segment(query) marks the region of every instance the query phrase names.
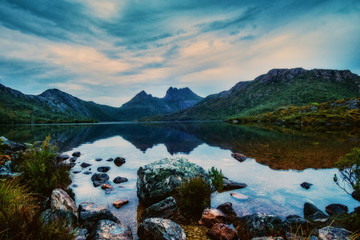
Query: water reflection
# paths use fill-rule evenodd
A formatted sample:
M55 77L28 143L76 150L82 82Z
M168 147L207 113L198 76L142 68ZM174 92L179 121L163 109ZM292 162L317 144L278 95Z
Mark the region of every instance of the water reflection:
M120 136L132 144L141 151L145 152L157 145L163 144L171 155L180 153L189 154L200 145L204 143L208 145L230 150L234 152L240 152L273 169L295 169L300 170L308 168L331 168L338 158L350 151L352 147L359 146L359 134L354 134L354 130L328 131L317 132L309 131L294 131L283 128L272 130L247 126L239 126L216 122L198 123L163 123L143 124L127 123L80 125L50 125L0 126L0 134L16 141L31 142L43 140L49 133L61 151L66 151L85 143L91 143L100 139L105 139L116 136Z

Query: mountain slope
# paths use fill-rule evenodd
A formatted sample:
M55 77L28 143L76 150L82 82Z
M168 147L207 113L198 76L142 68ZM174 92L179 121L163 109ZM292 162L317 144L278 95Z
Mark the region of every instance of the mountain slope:
M295 105L299 106L316 102L322 102L331 101L339 99L355 97L360 95L360 77L347 70L342 71L336 70L325 70L321 69L305 70L301 68L296 68L292 69L275 69L271 70L267 73L256 78L252 81L244 82L240 82L228 91L213 95L208 96L193 107L180 111L176 113L154 118L148 118L145 120L222 120L234 116L246 116L275 110L281 106Z
M171 113L191 107L198 103L202 98L194 93L188 88L181 88L179 89L170 87L167 91L164 98L160 98L154 97L150 94L147 94L144 90L139 93L128 102L121 106L118 114L120 114L124 120L134 120L149 116L153 116L161 114Z

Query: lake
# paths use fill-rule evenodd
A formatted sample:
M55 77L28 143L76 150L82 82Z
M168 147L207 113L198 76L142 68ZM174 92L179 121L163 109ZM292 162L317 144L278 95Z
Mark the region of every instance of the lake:
M222 170L223 174L232 180L248 184L247 188L221 193L213 193L211 205L215 207L230 200L239 216L260 212L278 215L283 218L292 214L303 216L303 206L305 202L313 203L324 212L327 205L334 203L346 204L351 211L360 204L336 185L333 181L333 176L339 171L333 166L336 160L360 144L359 133L353 129L313 131L292 130L280 127L274 129L235 125L218 122L192 122L190 123L123 123L43 125L0 126L0 135L17 142L32 142L44 140L49 133L61 152L71 155L75 151L80 151L81 155L72 171L82 171L76 174L72 173L72 187L76 195L76 203L91 201L107 206L124 224L129 225L136 234L138 199L136 193L137 170L141 166L161 159L182 156L199 165L207 170L213 166ZM110 166L110 180L118 176L125 177L130 181L115 186L115 190L107 195L100 187L94 188L90 179L91 175L82 174L89 169L93 174L99 166ZM119 209L113 207L112 202L117 199L127 199L131 202ZM231 152L238 152L250 157L246 161L240 162L231 157ZM124 156L126 163L119 167L106 159ZM236 199L230 196L229 192L236 192L249 196L246 200ZM301 189L300 184L305 181L314 184L309 190ZM79 166L82 162L91 163L90 167L83 169ZM101 157L103 161L94 161Z

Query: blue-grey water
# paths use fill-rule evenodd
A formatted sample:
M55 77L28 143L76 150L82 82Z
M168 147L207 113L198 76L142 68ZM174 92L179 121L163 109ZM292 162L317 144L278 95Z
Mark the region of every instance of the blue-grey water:
M161 159L182 156L206 169L213 166L222 170L223 174L232 180L248 184L247 188L226 192L213 194L211 205L215 207L230 200L239 216L260 212L274 214L283 217L292 214L302 215L304 202L311 202L324 211L326 206L333 203L341 203L347 205L351 211L360 204L336 185L333 181L333 176L339 172L333 165L338 158L360 143L358 136L351 131L328 131L320 133L282 130L270 130L244 126L235 126L224 123L209 123L165 123L149 124L119 123L84 125L33 125L10 127L0 127L0 134L12 140L24 142L42 141L49 133L61 151L70 155L75 151L82 152L72 171L82 171L76 174L72 173L72 187L76 195L76 203L91 201L107 206L123 223L131 226L132 230L136 233L138 199L136 193L137 170L141 166ZM129 178L127 183L113 184L116 189L107 195L100 187L94 188L90 179L92 175L83 174L86 170L95 173L98 166L111 166L108 174L111 180L118 176ZM231 152L240 152L250 157L247 161L240 162L231 157ZM128 199L130 203L117 210L111 203L117 199ZM124 156L126 163L119 167L106 159ZM245 201L230 197L230 192L236 192L249 196ZM310 190L301 189L300 184L305 181L312 183ZM90 167L83 169L79 166L82 162L91 163ZM94 161L101 157L103 161Z

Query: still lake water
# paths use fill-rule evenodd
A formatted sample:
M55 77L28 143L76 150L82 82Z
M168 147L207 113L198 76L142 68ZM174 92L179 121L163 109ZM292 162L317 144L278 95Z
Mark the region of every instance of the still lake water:
M107 206L124 224L129 225L136 234L138 199L136 193L137 170L141 166L161 159L182 156L199 165L207 170L213 166L222 170L223 174L232 180L248 184L247 188L231 191L247 195L247 200L233 199L228 192L216 193L212 195L212 206L216 206L227 201L231 202L239 216L260 212L274 214L283 217L292 214L303 216L303 206L305 202L313 203L324 212L327 205L334 203L341 203L347 205L351 211L360 204L336 185L333 181L333 175L339 171L332 166L336 160L356 146L360 146L360 135L352 130L317 132L306 132L283 129L271 130L246 126L238 126L215 122L195 122L191 123L155 123L151 124L119 123L71 125L42 125L0 126L0 135L19 142L32 142L44 140L45 136L49 134L63 153L71 155L75 151L80 151L81 155L72 171L82 171L77 174L72 173L72 186L76 196L76 203L91 201ZM128 182L114 185L116 189L107 195L100 187L94 188L90 179L92 175L86 175L82 173L88 170L95 173L98 166L110 166L109 176L111 180L118 176L129 178ZM243 163L231 158L231 152L239 152L251 157ZM124 157L127 162L119 168L112 162L105 161L118 156ZM129 199L130 203L119 209L113 207L112 202L117 199ZM300 184L305 181L314 184L309 190L301 189ZM79 166L83 162L91 163L90 167L83 169ZM101 157L102 161L94 161Z

